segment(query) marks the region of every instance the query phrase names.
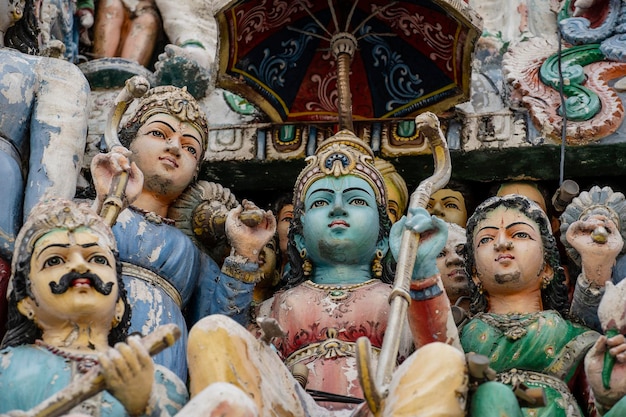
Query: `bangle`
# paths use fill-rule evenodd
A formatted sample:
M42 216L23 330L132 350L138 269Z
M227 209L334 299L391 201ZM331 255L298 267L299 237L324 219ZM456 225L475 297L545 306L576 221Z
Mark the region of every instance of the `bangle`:
M222 267L222 272L240 281L247 283L255 283L260 281L262 277L262 273L257 264L256 263L248 262L247 258L239 255L230 255L225 260Z
M179 47L183 48L187 46L194 46L198 47L202 49L206 49L202 43L200 41L192 39L190 39L183 42L179 45Z

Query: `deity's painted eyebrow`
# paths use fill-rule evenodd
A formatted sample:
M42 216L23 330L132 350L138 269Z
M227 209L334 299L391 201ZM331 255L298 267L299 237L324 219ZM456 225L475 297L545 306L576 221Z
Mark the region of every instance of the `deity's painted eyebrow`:
M173 132L177 132L177 131L172 125L165 121L160 120L156 120L149 123L151 124L156 123L160 123L165 125ZM201 147L201 145L200 140L194 136L195 135L188 133L186 133L182 136L185 137L190 138L197 142Z
M351 188L347 188L344 192L344 193L352 191L362 191L371 196L373 196L373 195L368 189L359 187L353 187Z
M508 229L512 228L516 226L523 225L527 226L533 229L532 225L526 222L514 222L507 226L506 225L506 229Z
M49 249L55 247L65 248L69 248L70 247L69 243L67 244L54 243L44 247L37 255L36 258L39 258L43 253L44 252Z
M507 230L516 226L523 225L524 225L533 229L532 225L526 222L515 222L510 224L505 227ZM494 230L498 230L499 228L495 226L485 226L481 228L480 228L477 233L487 229Z
M38 254L36 258L38 258L47 250L53 247L68 248L70 247L70 244L66 244L54 243L43 248ZM92 243L81 244L77 245L85 249L90 248L95 246L99 246L97 242L90 242Z

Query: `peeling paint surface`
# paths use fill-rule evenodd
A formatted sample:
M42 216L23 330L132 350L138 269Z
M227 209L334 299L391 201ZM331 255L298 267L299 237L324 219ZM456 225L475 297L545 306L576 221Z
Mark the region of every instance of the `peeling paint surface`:
M6 348L0 352L0 391L1 395L0 408L0 413L5 413L12 410L29 410L58 392L82 375L74 370L76 363L65 358L54 354L43 347L32 345L24 345L17 347ZM158 395L150 404L154 415L166 417L172 415L186 403L188 396L185 386L173 373L158 366L155 369L155 381L154 388ZM91 399L84 402L75 409L86 409L99 405L99 415L103 417L124 417L128 415L121 403L105 390Z
M81 71L74 65L58 59L26 55L15 50L0 48L0 130L0 136L7 146L13 146L14 151L0 150L0 170L5 186L5 198L0 201L0 212L5 213L0 218L0 238L2 242L0 255L8 259L13 245L11 241L15 236L24 218L34 205L44 198L53 197L72 198L75 194L77 179L85 148L87 129L87 109L89 86ZM26 174L25 182L22 176L22 168ZM22 160L28 161L28 166L23 166Z
M140 213L127 209L121 213L113 230L117 240L121 260L147 271L152 283L131 274L124 273L124 280L133 310L132 314L130 332L136 331L146 335L160 325L173 323L181 327L182 335L175 345L154 356L155 363L164 365L178 375L182 380L186 380L187 367L186 360L187 326L180 307L168 292L168 287L180 294L184 306L189 306L191 321L196 320L208 314L219 313L233 316L239 314L238 320L245 320L247 308L251 301L251 284L246 284L222 274L215 262L197 248L193 242L180 230L164 223L156 223L148 220Z

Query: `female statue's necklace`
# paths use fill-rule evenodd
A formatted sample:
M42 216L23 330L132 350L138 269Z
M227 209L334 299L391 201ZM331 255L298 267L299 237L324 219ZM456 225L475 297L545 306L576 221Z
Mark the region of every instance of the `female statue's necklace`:
M99 364L99 362L94 355L72 353L65 351L60 348L50 345L39 339L35 341L36 345L44 348L55 355L69 360L77 363L77 368L80 373L85 373L95 366Z
M337 301L347 298L352 290L363 287L381 280L375 279L371 279L364 282L353 284L348 285L334 284L319 284L309 280L304 283L310 286L327 292L329 297L333 300Z
M528 326L535 322L539 319L540 315L537 311L537 313L518 314L516 313L502 314L480 313L474 317L501 331L508 339L515 340L519 339L526 335L528 330Z

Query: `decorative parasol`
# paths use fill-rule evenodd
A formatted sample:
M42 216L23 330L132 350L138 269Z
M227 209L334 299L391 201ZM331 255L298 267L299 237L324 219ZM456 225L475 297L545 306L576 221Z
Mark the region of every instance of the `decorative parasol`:
M481 18L461 0L241 0L218 13L221 40L219 85L244 97L258 106L275 122L296 121L337 121L337 115L347 114L355 119L370 120L413 116L425 110L442 111L469 98L472 51L480 34ZM345 103L352 108L340 109L338 97L342 88L351 89L352 102ZM338 50L348 55L343 62Z

